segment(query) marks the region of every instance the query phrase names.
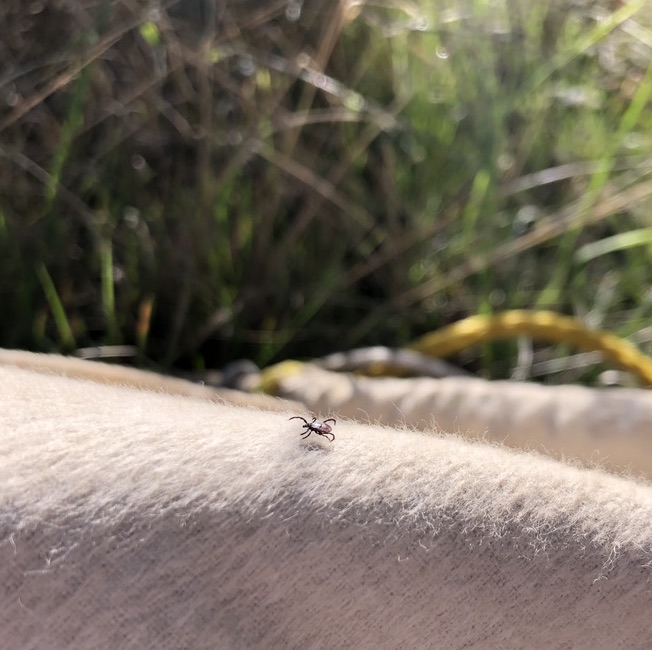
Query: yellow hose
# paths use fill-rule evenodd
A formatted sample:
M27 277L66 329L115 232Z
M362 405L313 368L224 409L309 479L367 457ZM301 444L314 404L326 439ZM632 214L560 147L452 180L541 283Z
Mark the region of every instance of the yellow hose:
M652 385L652 359L644 355L632 344L605 331L589 329L579 321L573 318L546 311L536 311L514 310L491 316L477 315L468 318L425 335L408 347L413 350L438 358L442 358L487 341L509 338L524 335L537 339L570 344L587 351L601 351L603 355L623 368L635 373L646 385Z
M269 367L261 371L259 384L258 382L257 390L270 395L276 395L278 392L278 387L281 381L285 378L302 372L305 364L301 362L292 360L287 360Z
M491 316L479 315L473 316L425 335L410 345L409 349L437 358L444 358L463 350L488 341L511 338L523 335L536 339L569 344L586 351L599 351L608 359L637 375L645 385L652 386L652 359L643 354L631 343L605 331L589 329L579 321L573 318L546 311L514 310ZM282 379L301 372L304 366L301 362L289 360L279 363L262 371L258 389L269 394L275 394ZM386 374L392 374L387 367Z

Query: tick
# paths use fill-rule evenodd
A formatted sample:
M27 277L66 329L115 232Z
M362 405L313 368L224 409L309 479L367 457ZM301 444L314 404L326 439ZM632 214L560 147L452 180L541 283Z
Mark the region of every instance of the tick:
M332 427L326 423L331 422L336 423L336 420L332 418L327 419L323 422L317 421L315 416L310 423L304 418L300 416L295 416L289 419L299 419L303 420L305 424L303 426L304 430L301 435L303 439L307 438L312 432L327 438L330 442L334 441L335 437L334 433L332 433Z

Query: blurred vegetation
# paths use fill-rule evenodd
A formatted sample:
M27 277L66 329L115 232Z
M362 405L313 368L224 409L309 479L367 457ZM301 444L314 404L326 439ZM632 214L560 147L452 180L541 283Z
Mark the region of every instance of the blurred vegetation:
M314 356L362 345L404 345L418 335L469 315L515 308L556 310L630 338L650 352L652 301L652 16L647 2L492 0L351 1L321 0L78 0L9 0L0 7L0 346L66 352L89 346L130 344L139 351L135 363L182 368L218 367L243 357L264 365L284 358ZM456 361L488 377L508 377L523 352L523 341L488 345L461 355ZM550 381L593 381L601 366L576 369L550 367ZM540 367L569 351L560 346L538 346L531 351Z

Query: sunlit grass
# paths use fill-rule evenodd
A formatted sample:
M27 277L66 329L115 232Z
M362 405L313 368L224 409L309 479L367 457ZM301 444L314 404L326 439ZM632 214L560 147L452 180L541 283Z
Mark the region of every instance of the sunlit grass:
M649 230L652 189L650 154L652 147L652 22L646 2L598 3L465 2L303 3L270 2L255 10L216 11L217 4L168 2L156 9L120 1L97 10L95 2L79 2L70 10L23 11L21 37L8 38L3 55L14 63L0 80L0 155L5 163L0 174L2 305L18 322L0 322L0 345L67 350L76 346L134 344L142 361L204 368L246 356L261 364L368 344L404 345L419 334L471 314L518 308L552 308L629 337L646 328L652 312ZM517 355L516 344L495 344L457 359L491 378L509 376ZM561 348L536 348L533 362L545 365ZM10 25L15 15L0 7L0 25ZM575 375L550 375L555 381L582 378Z

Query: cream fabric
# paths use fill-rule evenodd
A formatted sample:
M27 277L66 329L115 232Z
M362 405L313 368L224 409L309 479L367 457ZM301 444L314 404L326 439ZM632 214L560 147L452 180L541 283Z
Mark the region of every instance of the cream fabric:
M590 466L599 466L628 475L652 477L652 389L593 389L577 386L542 386L537 384L500 381L491 382L467 377L407 379L357 377L349 374L331 373L307 364L303 372L289 376L281 381L278 389L281 396L302 402L315 411L336 412L354 419L395 426L407 426L429 431L438 429L481 440L498 442L514 447L542 452L557 458L574 459Z
M261 394L248 394L226 388L215 388L173 377L119 365L100 362L92 362L72 357L64 357L54 354L42 354L16 350L0 349L0 366L4 365L71 377L90 380L101 383L114 384L174 395L193 397L226 403L270 410L287 410L287 408L300 408L300 404L274 398Z
M338 420L333 445L320 438L300 441L301 425L286 418L308 412L261 410L33 371L5 364L0 370L0 647L16 649L171 649L502 648L644 649L652 638L652 488L646 483L568 465L545 457L431 432L427 434Z

